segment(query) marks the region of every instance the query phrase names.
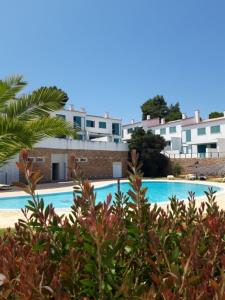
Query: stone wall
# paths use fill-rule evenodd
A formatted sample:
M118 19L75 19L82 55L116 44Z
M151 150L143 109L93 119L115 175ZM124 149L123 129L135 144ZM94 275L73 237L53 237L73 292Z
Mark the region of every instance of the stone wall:
M52 154L67 154L67 162L66 160L67 168L67 179L71 181L71 170L73 167L71 164L73 155L77 158L85 158L88 160L85 162L78 162L79 167L87 178L94 179L105 179L113 177L113 162L122 162L122 174L125 178L127 174L127 164L128 152L124 151L114 151L92 150L70 150L54 149L40 148L36 148L29 151L29 156L35 158L40 157L44 158L44 162L33 162L33 168L40 170L43 176L42 182L52 182ZM24 182L24 177L21 171L20 174L20 180Z
M192 158L193 159L190 158L186 159L172 159L172 162L177 163L179 163L182 167L182 174L187 174L189 173L209 175L216 176L225 176L225 158L206 158L202 159Z

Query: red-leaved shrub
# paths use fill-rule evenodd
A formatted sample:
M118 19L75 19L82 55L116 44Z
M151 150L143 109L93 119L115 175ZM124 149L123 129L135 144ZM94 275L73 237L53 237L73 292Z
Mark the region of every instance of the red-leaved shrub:
M220 300L225 299L225 212L218 207L212 189L207 194L208 200L197 209L193 193L191 194L187 205L182 201L172 198L166 211L149 203L146 197L146 188L142 188L142 180L137 161L137 157L134 152L130 166L131 172L129 177L130 189L127 195L119 192L113 197L109 195L104 203L96 203L96 197L93 186L86 180L77 167L75 172L74 203L68 217L57 215L53 206L49 205L45 207L43 199L39 199L35 191L40 175L32 170L32 163L28 162L28 157L24 151L23 162L18 165L25 173L28 185L19 185L31 195L31 199L23 211L25 219L19 220L15 227L15 231L7 231L0 239L0 299L18 299L22 300L49 299L65 300L70 299L98 299L102 300L119 299L153 299L172 300L185 299Z

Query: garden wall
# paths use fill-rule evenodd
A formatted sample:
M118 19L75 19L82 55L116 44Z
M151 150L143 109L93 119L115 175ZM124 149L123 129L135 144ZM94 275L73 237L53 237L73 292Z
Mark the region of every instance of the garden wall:
M34 161L33 165L35 169L39 169L43 176L42 182L50 182L54 180L52 180L53 164L55 162L59 162L60 169L60 177L58 181L64 181L71 180L72 158L74 155L78 160L78 164L80 168L86 177L92 179L102 179L113 178L113 162L121 162L122 168L122 175L124 178L127 174L127 167L128 151L115 151L93 150L76 150L66 149L68 150L58 149L36 148L29 151L29 157ZM20 180L23 181L25 177L20 173Z
M189 173L209 175L216 176L225 176L225 158L202 158L204 159L190 158L185 159L181 158L183 159L172 159L173 162L178 163L182 166L182 174L187 174Z

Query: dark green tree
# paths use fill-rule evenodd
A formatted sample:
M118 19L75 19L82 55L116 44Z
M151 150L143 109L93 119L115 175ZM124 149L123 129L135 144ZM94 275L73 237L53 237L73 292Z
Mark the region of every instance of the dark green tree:
M140 159L143 165L142 168L144 175L149 177L166 176L169 171L170 163L169 159L160 152L166 147L166 142L164 138L158 135L155 135L150 131L145 132L143 128L136 128L132 135L129 145L129 149L131 152L134 148L139 153Z
M209 115L209 119L215 119L213 118L223 117L224 115L224 113L220 112L211 112Z
M147 115L150 115L151 118L165 118L168 113L168 107L166 102L163 96L158 95L146 101L141 107L142 112L142 116L143 120L145 120L147 119Z
M171 121L181 119L182 115L180 108L179 102L178 102L173 105L172 103L169 107L163 96L158 95L148 100L141 106L142 114L142 119L145 120L147 119L147 115L150 115L151 118L165 118L167 122L168 121Z
M168 109L168 113L165 118L167 122L181 119L182 118L182 114L180 110L180 106L179 102L178 102L173 105L173 104L170 105Z

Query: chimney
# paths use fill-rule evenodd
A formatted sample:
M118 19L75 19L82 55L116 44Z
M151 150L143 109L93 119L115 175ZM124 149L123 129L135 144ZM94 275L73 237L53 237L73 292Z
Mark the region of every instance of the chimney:
M151 119L150 115L147 115L147 120L150 120Z
M183 120L187 118L187 115L184 113L182 113L182 118Z
M105 111L104 118L109 118L109 114L110 113L106 112Z
M200 123L200 112L201 111L197 110L195 112L195 121L196 123Z
M74 105L73 104L69 105L69 108L67 108L71 111L74 111Z
M80 108L81 112L86 113L86 111L84 107L82 107Z
M131 121L131 124L134 124L135 122L135 120L133 118Z
M165 124L165 118L161 118L161 124Z

